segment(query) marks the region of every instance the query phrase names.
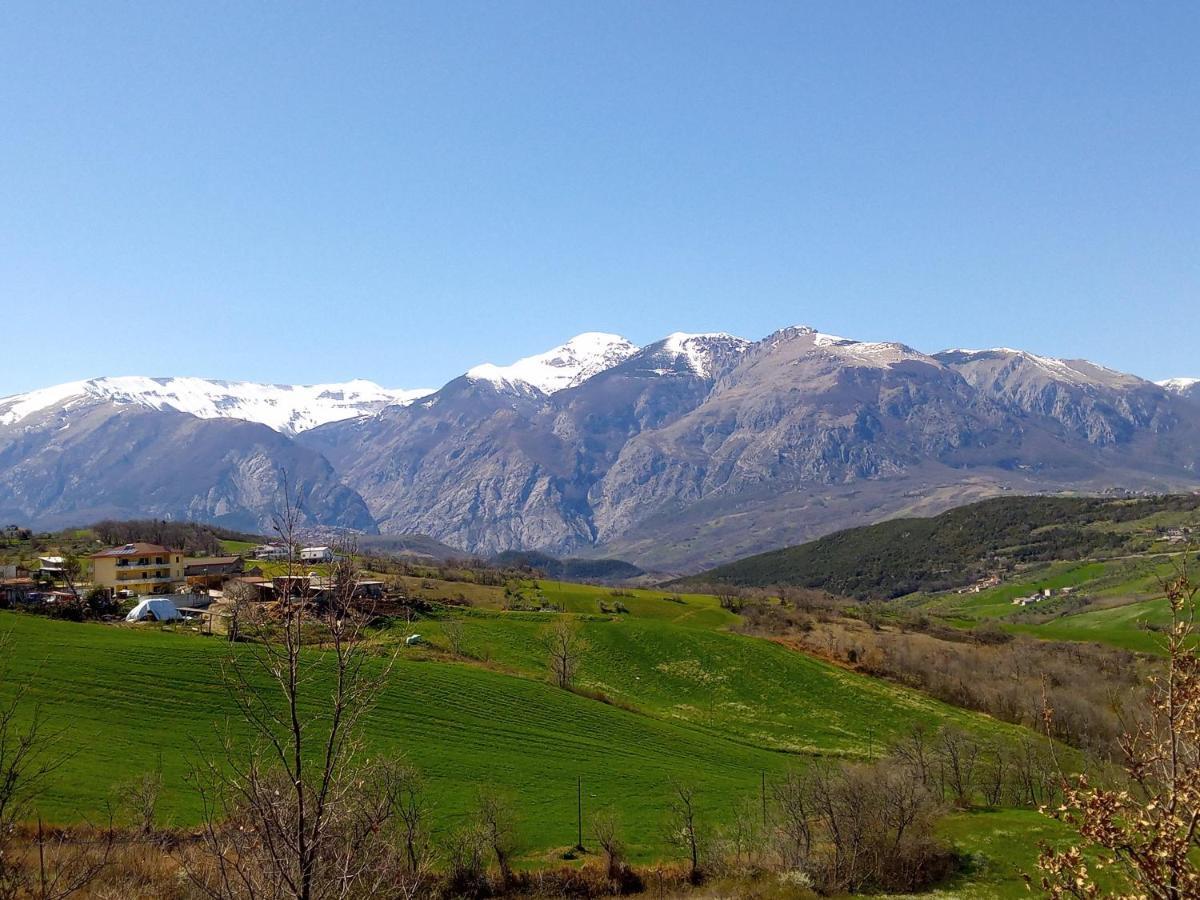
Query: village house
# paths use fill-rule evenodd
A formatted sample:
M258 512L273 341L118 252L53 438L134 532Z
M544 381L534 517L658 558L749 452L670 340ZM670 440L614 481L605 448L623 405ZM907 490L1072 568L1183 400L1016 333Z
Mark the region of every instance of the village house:
M331 548L326 546L318 547L306 547L301 549L300 554L300 559L302 562L315 563L324 563L333 562L335 558L335 554Z
M184 572L187 583L190 587L220 588L228 578L244 573L244 559L239 556L227 556L225 557L212 557L190 558L184 560Z
M286 560L289 554L286 546L278 544L264 544L256 547L251 555L256 559L265 560Z
M57 555L50 556L43 556L38 558L39 566L37 573L38 577L52 581L64 580L65 570L65 561L64 557Z
M170 593L185 582L185 569L182 551L148 543L137 542L101 551L91 556L93 567L93 583L116 592L126 592L139 595Z

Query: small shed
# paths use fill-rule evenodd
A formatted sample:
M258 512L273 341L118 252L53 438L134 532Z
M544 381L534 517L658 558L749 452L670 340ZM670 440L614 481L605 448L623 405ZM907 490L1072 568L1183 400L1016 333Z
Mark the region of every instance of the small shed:
M172 600L164 597L146 597L139 601L126 617L126 622L155 621L179 621L183 618Z

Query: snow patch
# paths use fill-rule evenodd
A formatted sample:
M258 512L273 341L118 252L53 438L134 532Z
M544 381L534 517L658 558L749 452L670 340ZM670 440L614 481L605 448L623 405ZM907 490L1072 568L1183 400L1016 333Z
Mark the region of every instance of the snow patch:
M140 376L119 376L72 382L0 400L0 425L12 425L38 412L58 406L96 399L123 405L136 405L159 410L170 409L204 418L230 418L258 422L283 433L298 433L331 422L373 414L389 405L406 405L432 392L426 389L408 390L383 388L369 381L293 386L223 381L189 377L155 378Z
M739 353L749 346L749 341L724 332L708 333L693 333L675 332L663 339L660 351L682 358L693 373L706 377L712 377L715 372L718 354L721 350Z
M1157 385L1173 393L1185 393L1200 385L1200 378L1186 377L1177 377L1156 382Z
M1017 357L1041 369L1048 374L1058 379L1078 384L1085 384L1094 380L1088 374L1073 366L1067 360L1039 355L1031 352L1009 347L998 347L986 349L959 349L943 351L946 353L956 353L968 356L980 356L988 354L1000 354ZM1088 363L1096 368L1115 375L1122 374L1095 364Z
M577 385L597 374L619 364L638 352L638 347L619 335L593 332L578 335L565 343L546 352L520 359L508 366L486 363L469 369L465 376L474 380L483 380L502 385L530 385L547 394Z

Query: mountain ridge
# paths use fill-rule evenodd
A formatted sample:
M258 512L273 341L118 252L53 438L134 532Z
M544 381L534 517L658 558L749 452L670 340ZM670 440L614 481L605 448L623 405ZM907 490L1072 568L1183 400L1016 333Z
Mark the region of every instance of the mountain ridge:
M88 490L108 497L91 462L119 444L122 478L175 465L176 482L123 493L128 511L261 522L288 468L302 468L329 509L312 507L313 525L424 534L475 555L537 550L559 555L620 557L657 571L681 573L916 508L926 513L1005 491L1036 493L1190 489L1200 484L1200 406L1162 385L1082 360L1063 360L1008 348L923 352L898 341L856 341L797 324L752 342L723 332L675 333L640 348L618 335L592 331L507 366L478 365L430 393L390 391L366 381L263 392L246 383L175 379L100 379L92 392L70 385L0 400L0 457L18 465L30 483L0 482L0 513L33 521L87 507ZM271 444L287 464L263 465L259 433L221 426L253 413L283 441ZM196 418L189 444L155 442L155 415ZM136 424L139 440L131 445L97 423L104 418ZM22 454L58 455L59 468L32 465ZM177 419L158 422L166 433L183 434ZM67 439L86 422L91 442Z

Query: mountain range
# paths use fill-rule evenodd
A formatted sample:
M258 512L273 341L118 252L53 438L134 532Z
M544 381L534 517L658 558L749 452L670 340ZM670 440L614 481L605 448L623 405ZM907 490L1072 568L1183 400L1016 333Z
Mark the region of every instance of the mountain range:
M477 365L437 390L390 390L367 381L308 386L267 385L188 378L115 377L73 382L0 400L0 518L45 528L106 517L197 519L245 529L267 529L286 489L301 496L308 525L377 533L426 535L474 554L534 549L563 555L620 557L648 569L682 573L895 515L932 512L1002 493L1163 491L1200 488L1200 380L1175 378L1158 384L1081 360L1062 360L1008 348L923 353L902 343L854 341L795 325L754 342L726 334L673 334L642 348L613 334L585 333L549 351L506 365Z

